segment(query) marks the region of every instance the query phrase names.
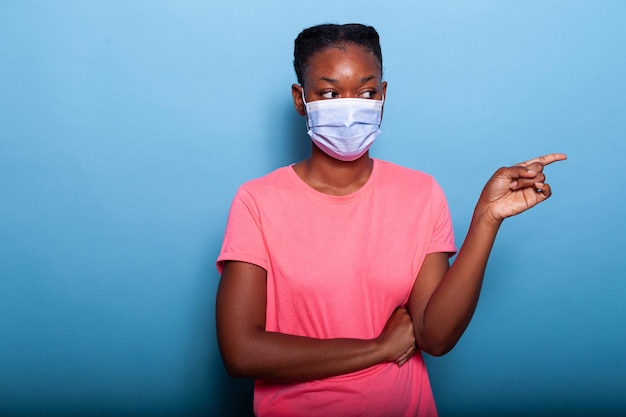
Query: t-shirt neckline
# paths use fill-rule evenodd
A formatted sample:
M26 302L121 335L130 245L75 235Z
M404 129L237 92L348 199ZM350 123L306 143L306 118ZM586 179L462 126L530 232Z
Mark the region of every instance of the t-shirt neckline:
M317 190L309 185L301 178L298 175L293 168L295 164L290 164L287 168L289 172L289 179L308 194L318 199L333 203L348 203L360 199L363 195L367 194L375 182L378 175L380 162L376 158L372 158L372 171L366 182L357 190L348 194L339 196L335 195L331 195Z

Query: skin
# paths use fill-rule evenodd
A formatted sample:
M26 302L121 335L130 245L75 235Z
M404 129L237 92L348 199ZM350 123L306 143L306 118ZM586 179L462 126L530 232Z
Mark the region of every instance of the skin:
M567 158L562 154L550 154L509 167L498 169L485 186L477 203L468 233L453 265L449 266L449 253L428 253L417 276L407 305L398 307L389 319L380 335L372 340L352 339L317 339L265 331L266 293L266 271L256 265L234 261L226 262L217 293L216 312L218 342L227 371L231 376L284 381L305 381L340 375L364 369L383 362L394 362L400 367L414 354L417 347L434 356L444 355L456 344L469 323L476 307L488 258L498 230L504 219L530 209L551 196L551 188L545 183L544 166ZM303 86L292 85L292 95L296 111L304 117L305 108L302 98L303 89L307 101L357 97L380 100L386 93L387 83L382 80L380 65L373 54L358 46L346 45L339 48L329 48L312 56ZM367 153L355 161L346 162L333 159L313 144L309 158L294 165L294 170L303 181L318 191L333 195L345 195L356 191L366 183L372 171L373 162Z

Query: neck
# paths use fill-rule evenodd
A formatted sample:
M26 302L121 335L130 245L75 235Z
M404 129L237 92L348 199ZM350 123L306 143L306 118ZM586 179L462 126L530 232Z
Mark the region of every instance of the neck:
M370 176L373 168L373 160L369 158L368 152L356 160L347 162L338 160L328 155L313 145L311 156L307 159L294 165L294 170L303 181L316 190L331 195L345 195L350 194L358 190L366 183Z

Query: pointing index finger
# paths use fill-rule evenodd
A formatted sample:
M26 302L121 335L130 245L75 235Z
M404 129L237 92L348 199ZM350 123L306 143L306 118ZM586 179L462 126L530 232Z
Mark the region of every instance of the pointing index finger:
M561 153L553 153L531 159L517 164L519 166L525 167L531 164L538 162L544 165L544 166L555 162L564 160L568 159L566 155Z

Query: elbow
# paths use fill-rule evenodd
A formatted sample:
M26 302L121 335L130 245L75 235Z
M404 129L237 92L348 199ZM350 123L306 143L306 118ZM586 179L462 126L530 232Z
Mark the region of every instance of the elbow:
M256 330L250 331L240 331L236 332L228 331L217 331L217 343L219 351L226 373L233 378L246 378L261 379L268 373L268 369L265 345L262 342L264 330Z
M237 379L241 378L264 379L271 378L271 369L269 369L263 354L261 354L258 347L246 343L242 344L232 343L224 343L219 344L222 361L227 374L231 377Z
M432 356L438 357L443 356L451 351L454 347L458 341L458 339L454 340L423 340L421 344L419 342L418 345L422 351Z
M415 332L415 337L418 347L424 352L432 356L439 357L449 353L456 345L460 339L464 331L465 327L461 327L451 330L444 330L439 326L435 328L431 327L421 329L421 332Z
M255 347L250 341L254 339L254 334L246 333L241 334L232 332L220 331L218 326L217 339L217 343L219 351L226 373L233 378L257 378L255 368L259 366L258 358L258 354L254 355Z
M443 356L449 352L451 351L454 346L438 346L436 347L424 347L423 346L422 351L432 356L437 357Z
M232 378L254 378L255 376L250 361L245 359L245 355L237 354L233 352L221 352L222 360L227 374Z
M231 378L245 378L248 376L244 368L241 367L236 364L234 364L224 361L224 364L226 372Z

